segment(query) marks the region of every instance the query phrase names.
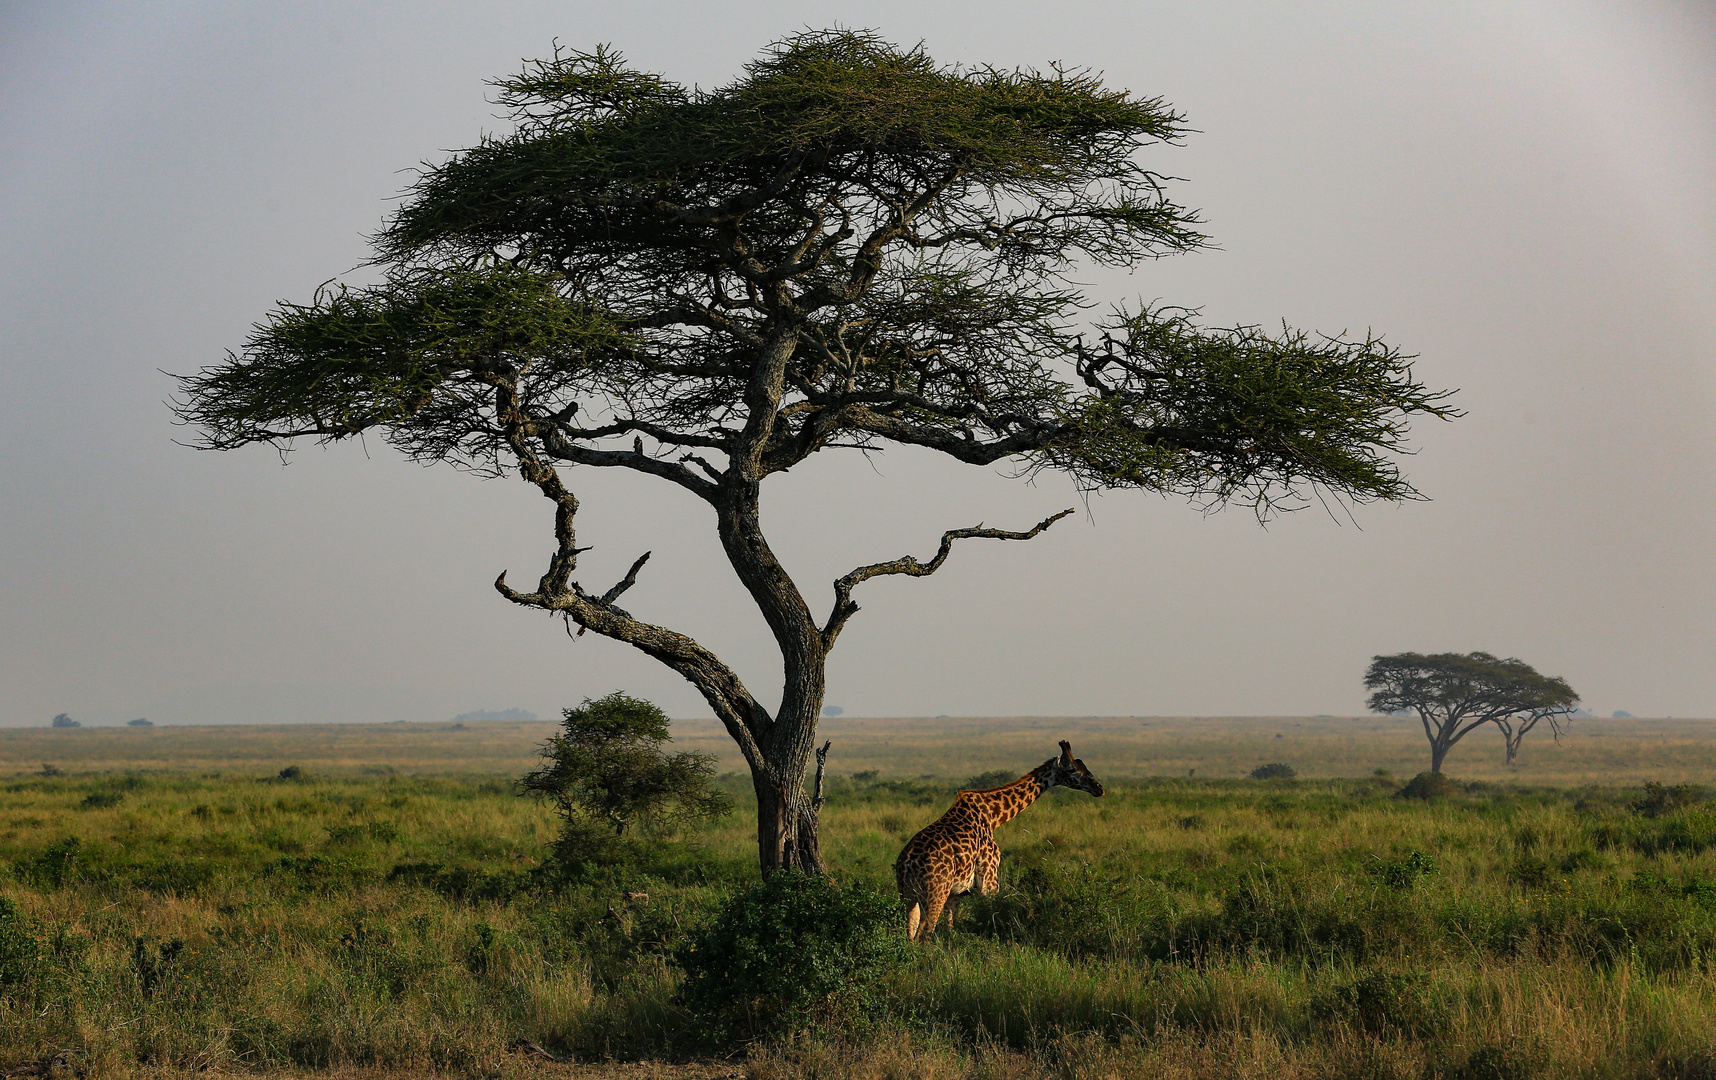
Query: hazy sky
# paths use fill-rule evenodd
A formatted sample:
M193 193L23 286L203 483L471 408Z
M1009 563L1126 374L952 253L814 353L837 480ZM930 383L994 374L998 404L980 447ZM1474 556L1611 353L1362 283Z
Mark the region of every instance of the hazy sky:
M776 482L764 505L770 536L819 610L835 577L861 563L933 550L942 529L979 523L1020 528L1069 505L1081 512L1030 544L967 543L935 578L871 581L831 661L829 701L854 714L1234 714L1362 711L1361 673L1374 652L1487 649L1566 677L1599 714L1716 715L1716 19L1704 3L973 2L78 4L0 3L0 726L43 723L62 710L87 723L440 719L474 708L554 710L618 687L651 696L680 716L708 713L689 687L628 649L507 604L489 586L500 570L534 581L548 552L549 505L530 488L406 463L378 442L301 450L286 468L267 448L213 455L175 446L167 376L218 360L270 306L356 267L413 166L503 127L482 83L552 48L612 42L641 66L704 85L726 81L768 41L807 26L870 26L948 62L1092 66L1115 85L1174 102L1200 133L1148 161L1181 178L1177 198L1203 210L1219 248L1093 279L1100 297L1202 305L1207 321L1379 332L1417 355L1425 382L1460 388L1461 421L1418 426L1409 473L1432 502L1295 514L1263 529L1243 510L1206 517L1181 502L1126 492L1081 502L1063 480L1020 481L911 454L818 461ZM720 557L708 511L665 484L575 471L587 583L605 588L641 550L656 553L627 608L701 638L772 701L779 672L766 631Z

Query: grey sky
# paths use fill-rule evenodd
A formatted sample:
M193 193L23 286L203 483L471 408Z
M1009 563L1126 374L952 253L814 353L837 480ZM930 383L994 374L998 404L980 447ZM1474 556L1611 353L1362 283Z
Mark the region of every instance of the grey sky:
M1460 387L1465 420L1419 427L1409 474L1434 501L1335 515L1311 509L1261 529L1244 511L1205 517L1179 502L1123 493L1081 503L1061 480L1027 484L913 455L827 461L789 476L764 504L771 536L818 608L832 578L861 562L932 550L942 528L982 523L1018 528L1075 503L1082 512L1030 544L967 544L934 579L872 582L831 663L830 700L857 714L1226 714L1360 711L1362 669L1373 652L1488 649L1567 677L1600 713L1716 714L1716 63L1716 18L1700 4L1472 3L641 3L5 4L0 17L0 725L40 724L60 710L92 723L443 718L477 707L552 710L622 686L688 716L707 712L690 689L640 656L504 603L488 585L502 568L533 581L547 552L547 504L523 485L409 465L378 444L302 449L285 469L268 450L204 455L173 445L166 376L218 359L277 298L298 299L357 264L411 165L501 128L481 83L552 47L613 42L638 64L686 82L724 82L767 41L805 26L867 25L949 62L1090 65L1114 84L1176 103L1200 134L1151 158L1205 214L1219 248L1096 281L1102 296L1202 305L1207 320L1379 332L1417 354L1425 382ZM762 624L724 568L703 508L630 477L577 476L590 582L617 577L642 549L656 553L628 608L700 637L770 698L777 668Z

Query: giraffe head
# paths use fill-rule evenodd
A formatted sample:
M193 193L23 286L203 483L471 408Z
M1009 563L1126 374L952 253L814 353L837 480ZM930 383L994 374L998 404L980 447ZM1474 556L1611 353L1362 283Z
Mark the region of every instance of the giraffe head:
M1046 762L1033 773L1046 787L1065 786L1099 797L1104 794L1103 786L1086 767L1083 761L1072 756L1069 741L1060 741L1061 755Z

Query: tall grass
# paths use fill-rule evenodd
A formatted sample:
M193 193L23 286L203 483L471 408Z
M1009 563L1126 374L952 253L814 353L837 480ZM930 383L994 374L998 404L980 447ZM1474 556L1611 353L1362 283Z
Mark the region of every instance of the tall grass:
M1716 813L1691 789L1653 803L1642 789L1463 785L1447 800L1400 800L1387 779L1263 781L1178 778L1115 782L1104 799L1054 793L1002 830L1004 889L966 902L957 930L924 947L880 988L885 1012L858 1026L749 1048L755 1077L1132 1075L1195 1076L1716 1077ZM102 1076L158 1069L371 1067L488 1074L504 1067L510 1046L534 1045L582 1059L697 1056L734 1051L704 1042L678 998L673 952L754 869L749 805L728 821L652 850L639 865L604 881L565 882L542 864L555 819L496 776L315 774L289 781L267 772L25 775L0 784L0 1070L65 1052ZM822 831L839 875L886 885L900 843L944 808L960 778L835 777ZM723 783L745 805L749 784L730 776Z

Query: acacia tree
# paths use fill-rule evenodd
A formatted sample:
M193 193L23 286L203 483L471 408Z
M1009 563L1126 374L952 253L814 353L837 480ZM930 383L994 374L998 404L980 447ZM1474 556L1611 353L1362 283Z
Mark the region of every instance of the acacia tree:
M960 539L1030 540L1065 514L1019 530L952 528L928 561L905 556L858 567L834 581L832 601L819 616L773 553L760 524L762 484L820 451L914 445L978 467L1011 460L1022 474L1057 469L1088 489L1136 487L1272 513L1321 492L1358 502L1416 496L1396 465L1410 415L1454 416L1444 397L1414 380L1408 358L1382 341L1200 328L1190 311L1143 305L1098 318L1068 275L1082 263L1121 267L1202 245L1198 215L1173 201L1140 152L1181 138L1184 119L1159 100L1134 97L1082 72L949 68L862 31L806 32L771 46L729 86L697 91L630 67L612 50L559 53L494 84L516 128L425 168L375 242L380 285L324 288L307 304L281 303L226 361L182 380L178 412L212 449L382 433L409 456L524 479L553 504L553 552L533 589L494 582L509 602L549 611L652 656L694 684L738 745L754 777L762 867L822 868L806 774L824 694L826 657L857 608L854 591L875 576L934 574ZM649 553L605 591L577 581L576 499L564 473L575 467L625 470L674 485L711 507L721 548L774 635L784 666L778 708L768 709L732 669L696 641L621 608Z
M1543 676L1530 665L1516 658L1500 659L1486 652L1429 654L1405 653L1374 657L1364 679L1366 688L1373 691L1366 704L1374 713L1418 715L1430 745L1432 772L1440 772L1448 750L1467 734L1487 724L1495 724L1505 737L1507 765L1515 765L1520 742L1540 721L1547 720L1559 738L1561 722L1574 711L1580 698L1563 678Z

